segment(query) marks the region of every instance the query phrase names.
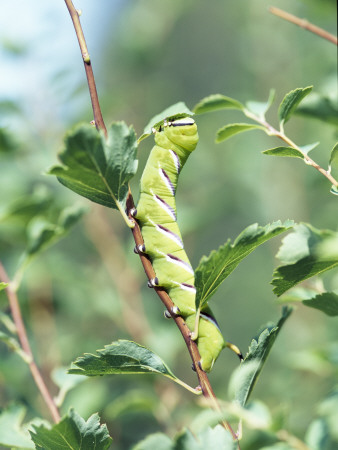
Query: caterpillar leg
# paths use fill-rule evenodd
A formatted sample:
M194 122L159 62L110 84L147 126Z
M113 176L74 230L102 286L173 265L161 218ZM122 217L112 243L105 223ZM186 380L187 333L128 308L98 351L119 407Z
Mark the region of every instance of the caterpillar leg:
M170 319L179 315L180 313L180 311L178 307L174 305L170 310L171 311L165 310L164 313L165 318Z
M139 245L138 245L134 247L134 253L136 254L145 253L145 245L143 244Z
M149 288L159 287L159 281L157 277L150 279L147 284Z

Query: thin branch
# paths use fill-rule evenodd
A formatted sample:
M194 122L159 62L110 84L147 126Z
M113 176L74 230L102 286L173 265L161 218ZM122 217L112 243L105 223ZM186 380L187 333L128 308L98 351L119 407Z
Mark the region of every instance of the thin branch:
M325 30L309 22L305 19L301 19L295 16L276 7L270 7L269 12L285 20L295 24L300 27L305 29L331 42L336 45L338 45L338 38Z
M35 362L28 339L24 323L23 323L20 306L18 300L15 290L12 289L10 280L2 264L0 262L0 279L4 282L9 284L5 290L6 290L7 295L11 312L22 349L28 357L28 364L34 380L48 408L55 423L60 422L60 416L59 412Z
M65 0L66 5L70 14L74 27L79 44L83 60L86 73L89 90L92 106L94 118L96 128L103 131L105 136L107 137L107 130L103 119L98 97L93 71L90 58L86 44L85 38L82 29L79 17L79 12L75 8L71 0Z
M330 172L324 169L317 163L313 159L309 157L307 153L305 152L298 146L289 138L284 134L284 131L280 131L276 130L273 126L260 117L256 115L245 109L244 114L248 117L264 126L266 129L268 134L276 137L282 140L286 143L291 147L296 149L301 152L304 158L305 163L311 166L317 170L329 180L334 186L338 187L338 181L332 176Z

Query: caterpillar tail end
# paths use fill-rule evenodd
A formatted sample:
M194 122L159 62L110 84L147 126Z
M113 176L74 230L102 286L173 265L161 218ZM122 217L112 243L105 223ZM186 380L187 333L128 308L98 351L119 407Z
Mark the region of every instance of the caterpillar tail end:
M224 345L224 347L226 347L233 351L235 353L236 353L239 358L241 362L245 359L244 358L241 352L237 346L236 345L229 342L225 342Z

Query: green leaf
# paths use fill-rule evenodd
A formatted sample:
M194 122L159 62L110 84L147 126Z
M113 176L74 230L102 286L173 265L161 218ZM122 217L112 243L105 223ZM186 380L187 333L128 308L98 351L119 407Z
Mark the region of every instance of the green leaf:
M295 231L285 238L277 256L281 261L287 264L281 266L276 269L273 275L274 277L271 283L274 287L273 292L278 296L299 283L309 278L334 268L338 266L338 254L329 257L320 251L322 245L329 240L336 237L338 233L328 230L318 230L308 224L302 224L295 227Z
M234 373L231 378L229 385L229 390L242 407L245 405L251 392L258 378L281 328L292 312L292 308L283 307L282 315L277 324L268 327L262 331L257 339L253 339L249 348L249 350L239 368Z
M64 450L68 449L75 450L105 450L110 447L112 440L105 424L101 426L98 414L94 414L86 421L82 418L72 409L60 422L49 429L45 426L33 426L33 431L31 431L31 437L36 446L36 449L51 450Z
M68 372L68 368L62 367L52 369L51 377L54 382L60 389L58 394L55 398L55 404L59 407L63 404L66 394L76 386L88 378L84 376L78 375L79 376L70 375Z
M271 88L267 102L263 102L249 101L245 104L248 110L262 119L264 119L266 113L271 106L275 99L275 90Z
M289 92L284 98L279 107L278 113L279 121L281 126L288 121L300 102L311 92L312 86L304 88L298 88L294 90Z
M97 350L98 355L89 354L85 354L81 357L77 358L74 363L79 369L70 369L68 373L75 374L79 374L89 376L97 376L113 374L129 374L152 373L161 374L170 378L176 378L160 357L148 349L134 342L126 340L119 340L107 346L101 350Z
M331 173L332 169L335 171L337 170L338 172L338 141L333 148L331 152L329 164L329 170Z
M152 128L158 129L163 123L165 119L175 120L176 119L193 116L195 114L188 108L184 102L179 102L170 106L160 113L151 118L144 130L143 134L141 136L137 141L140 142L147 137L152 134Z
M208 428L204 430L197 434L192 434L190 430L185 430L175 439L175 443L174 450L234 450L238 448L237 442L234 442L232 438L230 433L225 428L219 425L214 428Z
M302 159L304 159L304 156L302 152L292 147L276 147L263 151L262 153L266 155L278 156L289 157L294 157Z
M156 433L149 435L144 439L134 446L133 445L132 450L155 450L153 449L160 450L174 450L174 445L171 439L164 434L162 433Z
M338 195L338 186L335 186L333 184L330 190L330 194L331 193L335 195Z
M23 351L20 345L16 339L9 335L1 331L0 332L0 341L4 342L8 347L10 350L18 354L26 363L30 363L31 362L31 358Z
M9 153L14 150L17 146L17 144L12 134L5 128L0 128L0 153Z
M321 120L327 123L338 125L338 111L336 99L336 95L332 95L332 99L322 95L314 93L309 97L296 109L295 114L303 116Z
M327 423L322 417L313 421L310 425L306 433L305 440L306 443L311 450L328 450L333 447L330 446L329 428Z
M233 124L229 124L223 127L217 131L216 139L216 143L219 143L227 139L236 134L254 129L259 129L265 131L266 131L265 127L258 125L254 124L240 123L235 123Z
M333 292L325 292L327 293L318 294L314 298L303 300L303 304L305 305L319 310L331 317L338 316L338 295Z
M34 446L29 436L29 433L25 431L22 427L22 422L24 417L26 413L26 409L22 406L13 404L6 409L1 410L0 415L0 445L5 447L27 449L34 449Z
M0 282L0 291L6 289L6 288L8 285L8 283L2 282Z
M238 101L229 97L219 94L214 94L209 96L202 99L193 109L195 114L200 114L213 111L225 109L230 109L245 110L244 105Z
M52 194L47 190L46 186L38 186L34 191L29 194L14 200L11 204L7 205L5 209L0 215L0 221L11 220L20 220L26 223L31 220L37 215L41 215L49 209L52 203Z
M66 235L70 230L82 217L86 210L83 206L76 205L74 206L65 208L60 214L59 219L57 224L55 224L48 222L44 219L39 217L31 222L28 228L28 244L26 252L30 257L40 252Z
M128 182L135 175L137 168L136 152L137 148L136 136L132 127L128 127L123 121L112 124L108 131L107 139L93 127L89 125L80 125L68 134L65 141L65 149L59 156L63 166L55 166L50 169L49 174L56 175L61 183L78 194L104 206L119 209L123 215L128 191Z
M196 304L197 308L203 306L217 290L220 285L231 273L235 269L242 259L249 255L254 249L268 240L289 229L293 226L293 221L286 221L283 225L280 220L262 227L254 224L246 228L235 240L232 245L230 240L217 250L212 251L208 257L204 256L201 260L195 272L195 283L197 291L196 296Z

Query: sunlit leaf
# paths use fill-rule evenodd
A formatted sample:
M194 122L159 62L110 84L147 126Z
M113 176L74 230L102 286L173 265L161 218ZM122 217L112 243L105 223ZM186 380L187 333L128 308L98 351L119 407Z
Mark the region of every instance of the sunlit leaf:
M222 282L228 277L241 261L247 256L256 248L268 240L284 232L293 226L293 221L286 221L284 224L278 221L263 227L254 224L246 228L235 240L233 244L229 241L222 246L217 250L212 251L208 257L204 256L201 260L195 272L195 284L197 289L196 300L196 307L202 307L216 291Z
M8 285L8 283L2 282L0 282L0 291L5 289Z
M79 367L68 370L72 374L79 374L89 376L97 376L115 374L130 374L153 373L161 374L170 378L176 378L160 357L148 349L134 342L126 340L120 340L106 346L101 350L97 350L98 355L90 354L85 354L75 360L73 364Z
M225 109L232 109L243 110L245 109L243 104L236 100L221 94L213 94L201 100L193 109L195 114L200 114L213 111Z
M223 127L217 131L216 140L217 143L221 142L227 139L236 134L255 129L259 129L265 131L267 130L262 126L254 124L240 123L235 123L233 124L229 124Z
M291 313L293 309L284 307L283 309L282 316L276 325L270 326L262 331L257 339L253 339L249 348L248 352L240 366L234 373L229 384L229 389L233 396L240 405L244 406L258 378L260 373L281 328Z
M132 450L155 450L153 449L160 450L174 450L174 444L170 438L168 437L163 433L156 433L149 435L144 439L134 446L133 445Z
M35 449L34 445L30 438L29 433L24 430L22 426L22 422L26 413L25 407L18 405L13 404L6 409L0 410L0 445L5 447L27 449Z
M280 124L282 125L287 122L299 104L312 90L312 86L304 88L298 88L286 94L284 98L279 107L278 114Z
M66 136L65 149L59 156L62 166L55 166L50 169L49 173L57 176L59 181L67 187L82 196L102 205L124 211L125 204L128 191L128 182L135 175L137 168L136 152L137 148L136 136L132 127L128 127L123 121L112 124L108 131L108 138L89 125L82 125L78 126Z
M279 267L275 270L272 282L274 287L273 291L278 296L299 283L311 277L322 273L338 266L338 255L329 258L324 254L319 251L320 247L327 240L337 236L337 233L329 230L318 230L308 224L302 224L295 227L295 231L287 236L283 241L283 243L277 255L280 260L286 264Z
M247 109L259 117L264 119L265 117L266 112L268 111L275 99L275 91L276 90L272 89L270 91L268 100L266 102L248 101L246 104Z
M106 450L110 447L112 440L105 424L101 425L98 414L94 414L86 421L81 417L72 409L65 415L59 423L50 428L43 426L33 426L33 431L31 431L31 437L36 446L36 449L51 450L72 450L76 449L81 450Z
M329 169L330 173L333 169L333 171L338 173L338 141L333 148L331 152L329 164Z
M331 440L329 434L329 428L327 423L322 417L313 421L310 425L306 433L305 442L309 448L309 449L314 450L328 450L331 448L330 443Z
M304 159L304 156L302 152L292 147L274 147L276 148L269 149L262 152L263 154L268 155L276 156L289 157L294 157Z

